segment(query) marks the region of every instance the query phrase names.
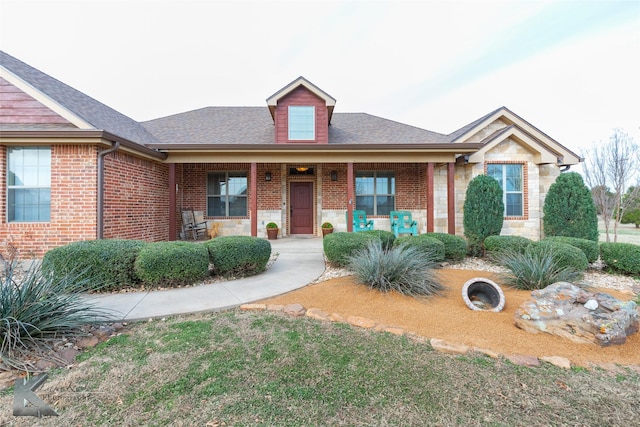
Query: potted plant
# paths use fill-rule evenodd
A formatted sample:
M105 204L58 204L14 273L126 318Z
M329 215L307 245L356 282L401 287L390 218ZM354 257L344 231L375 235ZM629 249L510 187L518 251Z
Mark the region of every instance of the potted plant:
M321 226L323 237L328 234L332 233L333 231L333 225L329 222L324 222Z
M274 222L269 222L266 226L267 235L269 240L273 240L277 239L278 232L279 230L278 225Z

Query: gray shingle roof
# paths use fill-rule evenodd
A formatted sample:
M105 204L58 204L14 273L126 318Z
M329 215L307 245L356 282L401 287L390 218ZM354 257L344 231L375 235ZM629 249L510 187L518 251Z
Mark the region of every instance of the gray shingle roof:
M274 125L267 107L209 107L144 122L144 126L165 144L271 144L275 143ZM448 138L444 135L364 113L334 113L332 123L329 127L329 144L382 144L441 143L448 142Z
M21 79L97 129L105 131L135 143L144 144L157 143L156 138L152 135L138 122L126 116L73 88L15 58L4 51L0 51L0 65L16 76Z
M448 140L453 143L458 138L481 123L494 114L498 111L505 109L505 107L501 107L491 112L468 124L448 135Z

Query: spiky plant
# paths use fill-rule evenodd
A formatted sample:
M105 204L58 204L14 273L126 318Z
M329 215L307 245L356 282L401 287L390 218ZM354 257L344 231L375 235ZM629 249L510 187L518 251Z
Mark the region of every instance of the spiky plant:
M560 266L558 262L554 257L553 251L551 247L545 247L535 251L526 251L523 253L513 250L502 251L495 254L494 259L497 263L507 268L510 272L502 274L504 282L509 286L523 290L531 290L542 289L553 283L564 281L574 283L582 278L582 273L568 266Z
M14 260L5 263L4 271L0 278L0 361L7 367L30 371L32 367L27 361L30 354L41 353L51 339L64 336L80 335L82 326L109 319L108 313L92 304L81 294L92 287L78 274L69 274L60 278L55 278L51 275L43 275L38 263L32 262L30 267L22 274L18 271L18 263Z
M358 281L370 287L384 292L395 291L405 295L416 296L430 296L438 293L445 288L437 280L433 271L435 264L433 257L417 248L403 244L395 247L385 248L380 240L374 239L367 243L365 248L357 251L353 256L349 256L347 268L354 273Z

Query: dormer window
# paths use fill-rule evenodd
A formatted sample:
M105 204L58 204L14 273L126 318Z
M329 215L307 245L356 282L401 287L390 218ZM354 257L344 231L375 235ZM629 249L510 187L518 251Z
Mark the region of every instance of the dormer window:
M315 106L288 106L288 140L315 140Z

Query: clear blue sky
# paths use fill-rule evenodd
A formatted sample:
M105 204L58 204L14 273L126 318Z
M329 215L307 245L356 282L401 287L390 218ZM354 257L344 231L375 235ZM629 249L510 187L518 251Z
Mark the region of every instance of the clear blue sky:
M111 0L56 1L0 0L0 48L134 119L145 120L208 106L262 106L268 97L301 74L337 99L336 112L365 112L447 134L503 104L575 152L608 137L614 128L623 128L640 143L640 0L562 1L389 1L255 2Z

